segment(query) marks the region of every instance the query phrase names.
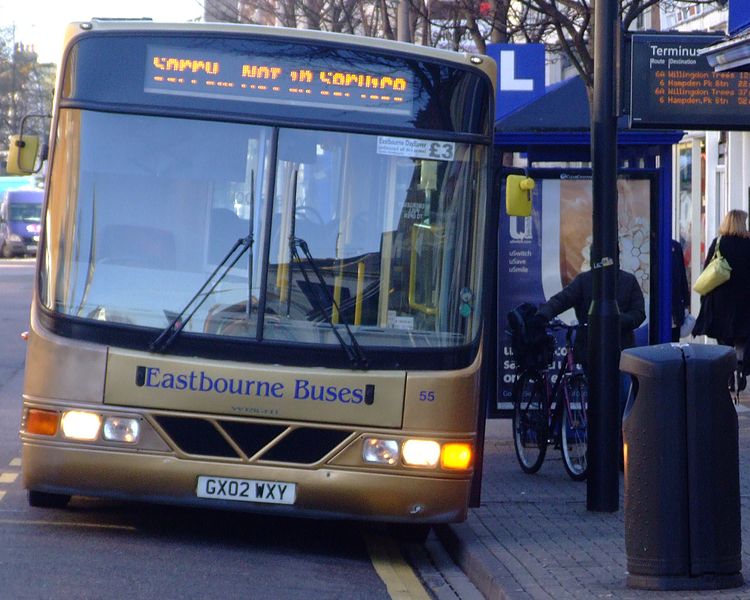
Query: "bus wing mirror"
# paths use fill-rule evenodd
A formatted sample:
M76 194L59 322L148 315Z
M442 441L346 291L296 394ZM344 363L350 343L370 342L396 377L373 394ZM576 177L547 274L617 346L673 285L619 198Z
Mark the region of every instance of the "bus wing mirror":
M506 211L509 216L526 217L530 216L532 207L531 193L535 186L534 180L524 175L508 175L506 181Z
M9 175L28 175L34 173L39 147L39 137L31 135L14 135L10 136L8 156L6 170Z
M51 115L43 114L27 114L21 120L20 127L20 131L18 135L10 136L8 156L6 168L7 173L11 175L28 175L36 173L41 170L44 162L47 158L48 150L46 143L41 149L41 156L39 156L40 152L40 136L24 134L27 119L51 119ZM41 159L38 167L36 166L38 157Z

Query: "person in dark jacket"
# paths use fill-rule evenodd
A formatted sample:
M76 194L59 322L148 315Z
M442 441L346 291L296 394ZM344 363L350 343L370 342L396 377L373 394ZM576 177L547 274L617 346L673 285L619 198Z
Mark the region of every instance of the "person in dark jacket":
M747 226L748 213L742 210L730 210L723 219L719 229L719 236L713 240L707 253L704 268L711 261L717 245L732 269L730 279L701 298L701 307L692 332L693 336L706 335L717 340L721 344L735 347L737 355L740 390L744 388L747 366L743 367L744 352L750 333L750 237Z
M621 269L618 273L617 290L617 302L620 313L621 345L620 349L629 348L635 345L634 331L645 321L646 317L644 297L639 284L635 276ZM585 271L576 276L570 284L549 299L539 307L538 313L548 320L571 308L575 310L576 318L580 324L586 324L588 320L588 314L593 296L593 271ZM578 362L585 363L587 348L587 329L583 329L578 333L574 346L574 353Z
M641 288L635 276L619 268L616 291L616 299L620 315L620 350L635 346L634 331L646 320L645 301ZM587 324L589 310L593 297L593 271L585 271L576 276L573 281L539 307L538 314L548 320L571 308L574 309L579 324ZM588 327L578 331L573 350L576 360L586 367ZM619 414L622 419L630 387L630 377L621 373L619 384ZM620 468L625 467L622 452L620 458ZM620 433L620 447L622 447L622 434Z
M679 342L680 338L680 330L690 309L690 294L686 271L682 246L679 242L673 239L671 242L671 304L672 326L672 342Z

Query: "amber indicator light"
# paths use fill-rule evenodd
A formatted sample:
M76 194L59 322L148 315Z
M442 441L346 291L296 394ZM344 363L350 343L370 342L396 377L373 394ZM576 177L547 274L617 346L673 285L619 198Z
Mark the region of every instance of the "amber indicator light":
M28 433L51 436L54 436L57 432L59 420L59 412L36 409L29 409L26 422L26 429Z
M450 443L443 445L441 455L441 466L446 469L466 469L470 468L472 461L472 449L470 444L464 443Z

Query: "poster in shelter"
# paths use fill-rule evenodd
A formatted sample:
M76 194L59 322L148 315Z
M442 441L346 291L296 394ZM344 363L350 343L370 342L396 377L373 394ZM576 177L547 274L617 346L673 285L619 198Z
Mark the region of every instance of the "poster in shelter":
M566 286L579 273L590 269L590 252L592 240L592 186L590 177L563 174L559 178L537 179L532 201L532 215L526 218L501 215L498 270L498 393L496 409L501 416L510 416L512 389L517 373L508 335L505 331L507 313L521 303L530 302L538 306ZM634 274L638 280L644 295L648 316L650 303L651 273L651 180L645 179L619 178L618 183L618 219L621 268ZM648 320L636 332L638 343L646 343L648 332ZM572 308L559 316L565 322L571 324L576 322ZM557 350L554 364L559 366L563 352ZM562 344L564 333L558 334L558 345Z

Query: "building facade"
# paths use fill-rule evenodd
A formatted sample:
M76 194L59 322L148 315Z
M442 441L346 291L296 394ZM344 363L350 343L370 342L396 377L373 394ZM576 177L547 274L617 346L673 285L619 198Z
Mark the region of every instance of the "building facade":
M734 209L750 210L750 133L742 131L703 131L687 130L683 139L674 149L674 165L673 234L683 245L691 283L700 274L708 245L717 234L721 220L728 211ZM728 8L697 4L678 7L660 8L661 28L666 30L714 32L726 34L728 25ZM694 291L692 297L692 312L697 315L700 298Z

